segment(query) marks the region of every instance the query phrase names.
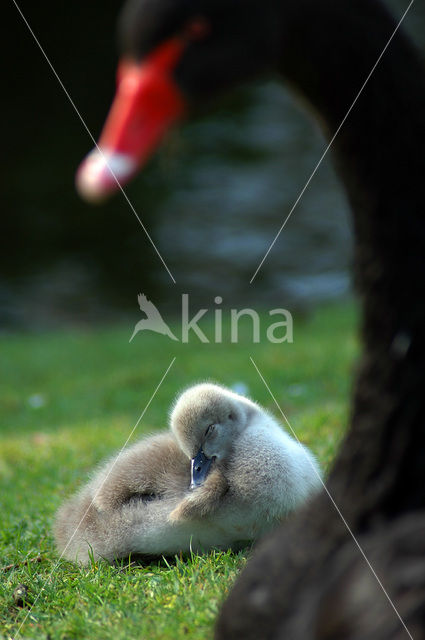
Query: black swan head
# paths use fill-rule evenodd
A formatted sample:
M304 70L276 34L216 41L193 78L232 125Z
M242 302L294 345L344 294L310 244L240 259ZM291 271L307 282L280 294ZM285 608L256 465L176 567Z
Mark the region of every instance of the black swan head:
M393 20L377 0L328 0L325 4L308 0L142 0L131 0L125 4L119 22L120 65L118 70L116 96L99 142L100 152L96 149L83 161L77 174L77 185L82 196L94 201L102 199L118 189L117 179L122 185L133 177L156 148L166 130L198 105L202 105L238 84L272 73L280 74L315 112L328 135L335 131L389 38L394 27ZM364 167L368 172L367 155L372 156L368 165L376 166L374 139L382 135L390 135L400 128L400 103L409 95L399 96L393 83L394 71L387 58L395 59L406 78L406 84L418 82L419 69L409 58L408 45L398 33L389 53L379 65L380 82L369 83L368 93L375 92L367 115L358 106L350 117L353 131L363 131ZM385 121L386 131L381 128Z
M176 0L132 0L125 5L119 24L119 39L122 56L137 61L142 61L170 40L177 39L181 44L180 54L171 73L189 108L197 102L204 102L240 82L248 80L270 68L276 67L278 56L280 31L276 19L276 1L268 0L260 3L256 0Z
M177 120L185 116L197 105L202 105L234 86L277 67L280 31L276 19L276 1L264 0L261 4L254 0L130 0L124 7L118 25L121 59L117 76L117 92L99 143L102 154L96 148L82 164L77 174L77 186L82 196L91 201L100 200L118 189L117 179L123 185L133 176L158 145L165 131Z

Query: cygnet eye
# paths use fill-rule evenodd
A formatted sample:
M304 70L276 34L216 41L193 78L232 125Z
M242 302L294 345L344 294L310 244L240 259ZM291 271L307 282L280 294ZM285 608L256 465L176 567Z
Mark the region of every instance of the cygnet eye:
M214 430L216 425L212 424L208 426L205 433L205 437L206 437L211 434Z
M234 416L231 412L228 416L228 419L232 421L234 420Z

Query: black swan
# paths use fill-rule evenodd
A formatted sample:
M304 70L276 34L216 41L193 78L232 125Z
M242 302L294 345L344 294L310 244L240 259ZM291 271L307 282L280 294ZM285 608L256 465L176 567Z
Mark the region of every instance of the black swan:
M332 145L333 158L352 205L356 243L355 276L363 307L362 332L364 351L357 378L350 426L326 485L345 519L345 524L324 492L260 546L237 581L222 609L217 625L217 638L347 639L425 637L425 315L424 292L425 268L425 74L421 57L400 29L395 35ZM116 160L117 178L128 179L159 140L164 129L192 107L238 83L271 71L277 72L314 111L329 138L334 134L397 25L379 0L137 0L125 5L120 32L125 63L120 72L140 70L143 80L132 84L136 96L128 110L134 114L135 136L128 141L129 129L116 110L101 143ZM111 180L104 182L104 166L97 156L90 179L86 163L79 173L80 190L95 198L112 189ZM154 111L155 98L168 97L166 112ZM148 96L143 109L138 91ZM358 542L370 563L370 567L353 538Z

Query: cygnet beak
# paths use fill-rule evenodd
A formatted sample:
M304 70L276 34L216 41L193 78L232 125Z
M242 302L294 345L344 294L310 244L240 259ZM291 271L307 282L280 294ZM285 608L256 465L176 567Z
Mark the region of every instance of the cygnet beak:
M201 447L197 454L191 461L191 481L190 488L193 489L196 487L201 485L205 480L209 472L212 463L215 458L208 458L203 451Z

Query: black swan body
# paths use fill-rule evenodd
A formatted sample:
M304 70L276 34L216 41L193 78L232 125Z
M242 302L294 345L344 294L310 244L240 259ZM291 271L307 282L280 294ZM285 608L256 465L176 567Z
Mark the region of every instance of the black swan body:
M425 638L425 246L425 72L419 54L399 29L395 35L336 138L332 150L337 171L345 187L353 210L356 247L355 276L363 307L362 335L364 347L353 398L351 424L326 485L386 590L386 596L326 493L322 493L258 549L224 604L217 625L217 638L383 639L408 637L404 622L413 638ZM275 71L307 102L320 121L328 138L334 134L397 25L379 1L375 0L140 0L125 6L120 28L123 56L133 64L144 65L173 41L173 55L162 69L174 106L157 129L156 139L137 151L135 164L142 162L168 125L190 109L242 81ZM84 164L79 179L81 190L96 197L101 189L87 187Z

